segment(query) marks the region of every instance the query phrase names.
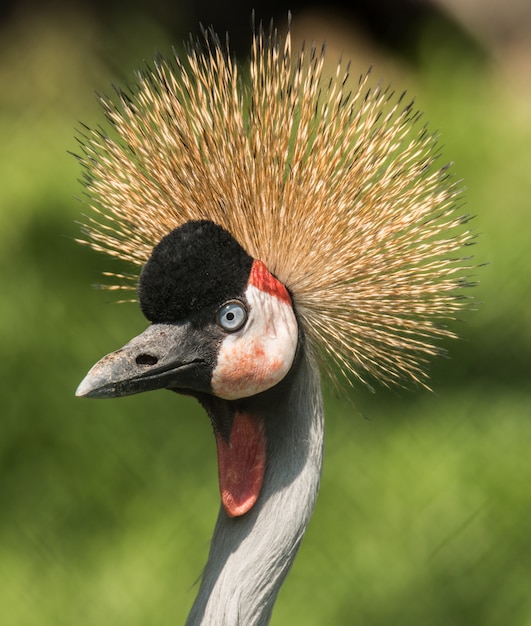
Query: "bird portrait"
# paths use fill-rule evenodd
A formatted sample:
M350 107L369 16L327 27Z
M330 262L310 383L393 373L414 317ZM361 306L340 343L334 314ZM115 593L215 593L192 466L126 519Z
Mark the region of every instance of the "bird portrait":
M208 558L187 625L268 625L279 591L296 556L316 502L323 460L324 414L322 383L341 390L356 386L417 384L428 388L428 365L455 335L451 323L468 304L469 245L475 240L462 209L462 185L441 157L439 143L408 96L373 83L370 71L354 81L347 62L327 59L326 48L310 44L294 47L291 35L258 25L254 30L249 64L241 65L231 56L230 43L208 30L183 53L168 59L160 56L137 73L135 84L101 100L108 124L103 128L84 128L78 139L88 208L81 240L92 248L130 264L131 273L106 273L108 288L134 295L148 323L146 330L96 363L77 387L78 397L111 398L164 389L196 398L210 420L216 445L221 503Z

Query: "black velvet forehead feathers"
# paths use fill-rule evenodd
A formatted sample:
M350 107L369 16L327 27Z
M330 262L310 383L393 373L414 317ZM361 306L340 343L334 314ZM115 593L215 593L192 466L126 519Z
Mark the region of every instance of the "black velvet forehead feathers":
M250 273L253 260L229 232L211 221L203 220L188 222L170 232L154 247L151 256L141 272L138 288L138 296L141 310L150 322L177 322L189 317L195 313L221 306L228 299L243 295Z

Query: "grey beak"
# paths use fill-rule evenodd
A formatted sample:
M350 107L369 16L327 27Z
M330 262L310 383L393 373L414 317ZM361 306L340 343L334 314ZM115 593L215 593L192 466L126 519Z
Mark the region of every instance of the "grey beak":
M162 388L197 391L210 391L210 381L216 358L216 344L206 340L205 334L196 330L188 323L181 324L154 324L120 349L105 356L93 366L79 385L76 391L76 397L107 398L124 396Z

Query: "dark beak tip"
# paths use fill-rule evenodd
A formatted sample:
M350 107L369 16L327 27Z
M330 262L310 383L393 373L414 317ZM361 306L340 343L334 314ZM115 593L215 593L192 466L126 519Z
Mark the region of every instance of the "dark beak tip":
M81 381L77 388L75 392L75 397L91 398L98 397L97 392L100 386L95 383L94 378L90 376L90 371L85 378Z
M79 384L75 392L75 397L92 398L107 398L119 395L118 388L120 381L127 378L132 368L131 363L131 355L122 348L121 349L103 356L89 371Z
M123 362L120 358L121 351L106 355L91 368L83 379L79 384L75 392L75 397L92 398L101 398L114 397L116 394L117 383L122 377Z

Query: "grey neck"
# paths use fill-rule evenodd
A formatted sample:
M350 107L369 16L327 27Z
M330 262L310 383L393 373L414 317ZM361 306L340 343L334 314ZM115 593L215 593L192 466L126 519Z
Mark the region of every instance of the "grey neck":
M293 561L314 508L319 484L322 462L324 433L323 410L319 373L312 355L304 348L286 381L268 400L265 394L248 400L250 408L264 417L266 426L268 455L263 487L258 501L250 511L241 517L229 518L222 507L215 527L208 559L198 594L187 621L187 626L262 626L268 624L277 595Z

